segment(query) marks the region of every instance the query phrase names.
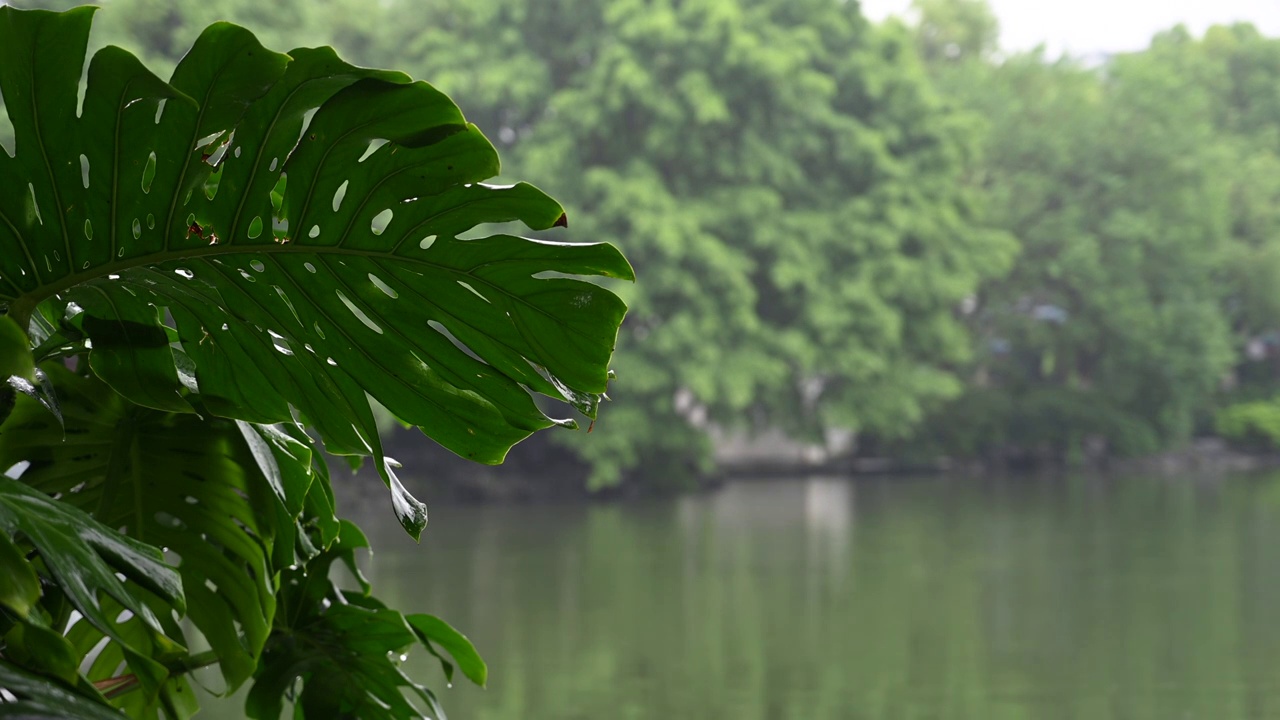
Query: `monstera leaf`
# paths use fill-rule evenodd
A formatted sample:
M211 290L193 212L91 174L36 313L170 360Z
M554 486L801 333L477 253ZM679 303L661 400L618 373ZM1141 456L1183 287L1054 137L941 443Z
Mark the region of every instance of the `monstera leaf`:
M272 627L276 606L276 573L295 562L296 526L312 484L310 447L273 429L222 420L203 422L193 415L166 413L132 405L95 378L78 376L54 364L48 372L61 391L65 425L59 423L33 399L21 396L10 422L0 429L0 466L28 463L20 479L28 488L61 498L61 503L45 500L46 505L70 505L91 513L109 527L122 529L132 538L165 548L177 561L189 617L220 658L220 669L230 690L251 676ZM113 675L114 663L103 662L104 676L88 676L94 682ZM5 518L0 504L0 527Z
M304 566L291 567L283 573L278 631L266 648L260 670L246 699L246 714L257 720L278 720L286 700L300 684L300 689L293 698L302 716L320 718L350 717L371 720L406 720L424 717L419 704L440 720L445 717L433 692L406 676L400 666L406 652L414 645L429 645L427 635L408 618L369 595L370 588L357 568L352 553L367 546L367 538L353 525L343 521L338 541ZM424 622L433 638L449 636L450 652L483 666L467 640L447 625ZM360 592L344 590L330 579L330 567L338 561L350 569L361 586Z
M561 206L531 185L485 185L500 169L494 148L443 93L403 75L350 67L327 49L298 49L286 55L265 50L247 30L224 23L209 27L165 83L123 50L109 46L92 57L81 113L76 102L92 9L57 14L0 7L0 90L15 130L14 156L0 152L0 306L41 345L40 355L86 347L91 370L129 401L160 410L211 415L267 424L303 420L317 429L330 452L373 455L393 492L395 512L415 538L425 523L425 509L396 482L381 454L367 394L447 448L479 462L500 463L510 446L543 427L574 424L542 413L530 392L557 398L591 417L609 381L607 367L625 307L613 293L574 275L633 279L631 267L607 244L564 244L482 232L481 225L517 221L537 230L567 223Z
M0 476L0 532L15 540L30 544L41 561L45 577L56 585L83 619L83 624L115 642L122 661L126 663L150 696L158 693L170 674L162 663L165 657L181 654L182 648L164 633L163 620L140 598L144 591L162 600L167 607L182 609L183 601L182 588L177 574L163 562L160 551L133 538L123 536L67 503L62 503L11 478ZM27 654L54 653L55 647L27 647ZM128 611L132 628L127 628L119 619L122 611ZM138 586L137 592L126 585L125 578Z
M69 688L57 683L50 683L47 678L24 670L0 659L0 685L15 699L10 702L0 702L0 719L25 720L120 720L121 715L110 706L96 702Z

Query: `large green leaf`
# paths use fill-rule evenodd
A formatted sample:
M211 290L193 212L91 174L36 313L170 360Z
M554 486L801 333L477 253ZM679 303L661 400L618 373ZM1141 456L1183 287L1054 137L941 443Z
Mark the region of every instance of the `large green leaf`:
M158 549L121 534L65 502L61 502L8 477L0 476L0 533L34 547L47 574L89 624L118 643L123 659L141 682L146 695L156 693L169 675L160 660L182 650L164 634L160 618L129 589L117 573L164 600L167 607L182 610L184 602L178 574L164 562ZM117 612L108 612L103 606L112 599L120 610L128 610L132 621L145 629L142 635L126 633Z
M246 715L261 720L277 720L287 698L295 701L295 717L314 718L358 717L367 720L404 720L427 717L405 694L417 699L436 720L446 720L434 694L405 675L401 669L401 655L417 644L427 644L401 614L368 595L369 588L355 567L353 552L368 545L363 533L349 522L343 522L339 541L306 564L288 569L282 576L281 609L277 619L277 630L267 648L246 701ZM361 592L344 592L329 577L334 562L346 563L361 584ZM301 680L301 691L293 693Z
M59 496L65 503L89 510L108 527L121 529L132 537L166 549L178 558L189 617L219 656L221 672L232 690L252 674L275 617L276 572L294 562L295 530L312 483L310 447L280 431L224 420L202 421L191 415L178 415L136 407L95 378L76 375L54 363L47 371L61 389L66 431L32 399L22 397L9 423L0 428L0 467L29 462L20 479L34 489Z
M0 8L0 87L15 129L16 156L0 155L0 300L20 322L34 313L56 324L63 338L88 337L92 370L132 402L181 413L195 406L211 414L267 424L292 421L291 406L318 429L330 451L373 455L393 492L399 520L417 537L426 512L395 480L382 458L366 393L452 451L480 462L500 463L510 446L537 430L559 423L536 407L529 390L561 399L593 418L625 306L613 293L570 276L634 277L628 263L608 244L558 244L501 234L478 238L463 234L482 224L517 221L538 230L565 223L562 207L531 185L485 186L500 168L494 148L441 92L400 75L351 67L326 48L279 54L263 49L248 31L223 23L208 28L165 84L120 49L108 47L93 57L81 116L76 116L76 94L90 18L89 11L56 14Z
M437 644L451 656L468 679L482 687L487 683L488 667L468 638L440 618L427 614L414 614L406 616L406 620L429 650L438 658L441 663L448 681L452 681L453 665L440 656L431 643Z
M14 542L13 538L6 534L0 533L0 576L6 580L0 587L0 605L14 614L20 619L25 619L41 596L39 580L35 570Z

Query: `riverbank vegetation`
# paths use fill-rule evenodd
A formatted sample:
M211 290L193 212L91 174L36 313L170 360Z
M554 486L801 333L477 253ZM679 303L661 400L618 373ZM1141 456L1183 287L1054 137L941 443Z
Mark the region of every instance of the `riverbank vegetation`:
M714 449L728 439L776 429L825 453L1043 464L1079 463L1179 449L1198 436L1218 433L1234 404L1273 401L1280 340L1280 42L1247 25L1214 28L1199 36L1171 27L1141 52L1083 59L1001 49L996 19L982 0L919 0L911 17L871 24L855 5L824 0L442 0L432 3L283 0L269 5L233 0L189 4L113 0L102 13L98 40L134 48L161 67L174 64L198 28L221 16L252 24L279 46L330 42L359 63L398 68L440 84L503 151L507 171L569 198L573 240L607 239L625 245L645 284L617 289L634 308L619 340L615 410L587 436L558 435L512 454L537 468L555 444L577 459L553 463L596 485L678 483L714 468ZM390 436L400 455L416 451L418 437Z

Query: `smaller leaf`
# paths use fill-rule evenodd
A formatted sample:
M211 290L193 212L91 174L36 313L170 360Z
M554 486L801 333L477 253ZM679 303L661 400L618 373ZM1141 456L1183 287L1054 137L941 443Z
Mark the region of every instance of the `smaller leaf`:
M41 595L39 581L34 569L7 533L0 533L0 576L6 580L0 586L0 606L7 608L21 619L27 618L32 608L38 601Z
M34 373L35 367L29 341L25 333L10 316L0 316L0 378L17 377L30 381L34 379Z
M416 614L406 616L406 620L422 641L430 647L430 643L438 644L452 656L465 676L478 686L485 687L487 680L487 666L467 637L463 635L442 619L428 614ZM447 669L446 676L452 675Z
M383 476L391 491L393 509L401 525L415 541L419 541L422 532L426 527L428 519L428 513L426 505L413 496L403 485L394 472L392 468L399 465L392 458L385 458L382 464Z
M15 625L4 637L5 657L29 669L57 677L70 684L74 684L78 678L78 668L81 658L74 648L63 635L35 620L33 615L31 621Z
M59 425L64 425L64 420L54 387L44 372L37 367L33 372L34 382L19 376L9 376L8 383L10 392L21 393L35 400L58 420ZM0 422L3 422L3 414L0 414Z
M173 568L165 564L159 550L115 531L67 503L56 500L8 477L0 477L0 533L25 535L37 549L49 573L75 607L88 622L122 646L132 671L137 674L147 692L157 690L167 673L143 649L131 643L113 614L104 611L104 597L112 598L145 624L152 639L162 652L177 646L165 636L155 615L115 574L120 573L164 599L168 606L182 611L185 607L180 580Z
M98 698L79 693L59 682L51 682L50 678L24 670L0 658L0 687L17 698L17 702L0 702L0 718L18 720L120 720L121 715Z

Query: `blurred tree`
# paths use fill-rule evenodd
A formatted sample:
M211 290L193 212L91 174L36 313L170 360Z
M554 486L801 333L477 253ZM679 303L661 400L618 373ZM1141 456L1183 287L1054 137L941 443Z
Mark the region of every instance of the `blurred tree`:
M947 110L932 91L903 26L871 27L852 6L823 0L743 2L704 0L678 3L625 0L596 6L579 2L574 18L591 32L580 39L564 29L585 60L563 78L540 120L515 150L520 170L578 201L569 213L576 238L625 237L643 282L636 289L616 364L627 400L580 450L595 463L597 481L609 482L630 466L667 478L698 461L708 425L731 428L782 427L796 435L814 437L828 427L907 434L929 406L951 396L961 388L950 367L967 359L969 346L955 310L979 283L1007 266L1014 248L1004 235L982 229L973 195L958 182L969 165L975 129L968 116Z
M1250 161L1247 181L1241 182L1242 155L1234 140L1225 136L1223 105L1202 63L1197 67L1181 48L1195 42L1180 28L1158 37L1149 51L1115 58L1094 70L1067 59L1050 62L1040 50L993 64L978 57L938 60L940 81L954 100L987 118L983 171L974 178L989 201L993 220L1019 240L1023 251L1010 275L985 287L972 322L983 348L968 398L935 419L931 435L942 438L955 423L978 417L986 432L952 434L970 445L947 449L973 452L1001 448L1064 460L1079 451L1086 435L1100 436L1121 454L1148 452L1185 440L1209 413L1220 382L1232 366L1239 343L1232 331L1232 315L1267 315L1275 301L1230 280L1234 271L1261 275L1251 287L1265 283L1266 269L1256 263L1272 250L1241 254L1247 226L1270 225L1264 196L1275 189L1274 158ZM938 0L936 4L962 6L962 0Z
M932 407L961 390L953 368L968 358L969 342L956 310L981 282L1008 267L1014 247L1005 235L983 229L976 195L959 181L972 167L977 128L970 116L946 108L916 58L909 30L898 23L877 29L863 19L856 4L822 0L498 0L378 3L222 0L182 5L154 0L111 0L99 21L98 42L122 43L169 64L196 29L219 17L263 28L263 42L283 47L328 42L358 63L403 67L453 95L524 176L573 201L569 214L573 238L625 241L644 280L627 298L633 308L616 359L624 402L587 441L571 444L593 464L596 484L608 484L634 468L657 478L678 478L707 467L709 428L747 429L780 426L797 436L817 438L827 427L902 436ZM989 44L979 30L958 30L964 50Z
M999 23L986 0L913 0L912 7L916 15L915 35L920 54L924 61L932 64L989 58L998 48Z

